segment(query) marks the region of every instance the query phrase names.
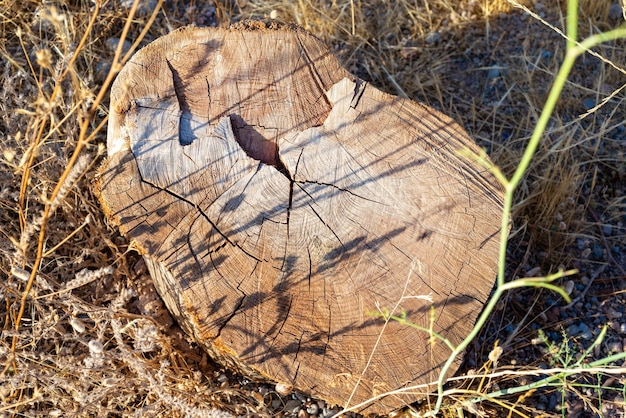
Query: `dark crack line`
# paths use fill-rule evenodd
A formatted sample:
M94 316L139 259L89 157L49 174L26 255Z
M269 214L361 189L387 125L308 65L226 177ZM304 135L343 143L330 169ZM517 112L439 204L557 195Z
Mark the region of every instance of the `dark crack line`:
M293 179L295 182L296 175L297 177L298 169L304 150L304 148L301 148L301 150L296 163L294 175L293 173Z
M197 219L197 217L196 217L193 222L192 221L189 225L186 242L189 249L196 263L200 268L201 272L203 270L202 265L199 258L198 259L198 254L193 250L193 246L191 240L191 235L192 229L194 224Z
M273 347L276 340L281 334L282 330L289 318L289 314L291 310L293 301L293 297L289 299L289 304L287 308L285 315L284 313L284 318L282 322L270 344L268 344L268 350L272 348Z
M283 259L283 263L281 267L282 272L287 259L287 254L289 241L290 237L290 220L291 212L293 205L294 186L295 182L287 168L281 160L279 154L277 160L281 162L283 168L287 177L290 181L289 198L287 211L286 216L286 230L285 247L285 251ZM296 164L296 173L297 171L298 164L302 155L303 150L302 149L300 155Z
M311 204L307 204L307 205L313 212L318 218L328 229L335 237L340 244L343 250L346 251L344 244L328 223L326 223L313 207ZM308 195L306 191L304 192Z
M302 339L304 338L305 332L306 331L302 331L297 344L298 346L296 350L295 355L293 359L292 364L296 363L300 351L302 347ZM297 376L297 371L296 374Z
M297 38L304 55L307 62L307 67L313 78L315 82L316 86L321 93L321 96L324 100L330 109L332 109L333 105L328 98L324 89L321 77L314 62L313 61L304 43L298 34Z
M182 80L178 72L172 65L169 60L166 59L167 65L172 75L173 81L174 90L179 106L180 110L183 112L190 112L190 109L185 97L183 89L182 84ZM181 85L177 85L179 82Z
M182 146L190 145L196 138L193 132L191 125L192 116L190 107L185 96L184 88L184 84L177 70L172 65L169 60L165 60L172 75L174 90L178 103L180 111L178 132L179 142Z
M299 370L301 363L300 361L297 366L292 380L295 382L297 379L297 375L298 377ZM295 363L295 360L294 361Z
M211 106L212 102L211 95L211 91L208 77L205 77L205 79L207 90L208 105L207 112L207 119L209 122L210 124L211 118Z
M181 195L172 191L168 189L157 185L151 182L146 180L141 176L141 172L139 170L139 174L141 178L141 181L147 184L156 189L164 192L188 204L197 210L198 212L213 228L226 242L234 247L238 248L245 254L257 261L262 261L256 257L248 252L240 246L230 240L228 236L223 233L217 226L199 206Z
M311 291L311 287L312 271L312 260L310 250L310 249L307 245L306 249L307 248L308 259L309 269L307 277L308 283L308 288L309 292Z
M245 299L246 299L247 295L242 292L242 296L239 300L233 311L224 321L219 327L216 334L215 339L219 338L223 330L227 325L234 317L242 307Z
M366 87L368 83L360 79L356 79L353 97L351 100L350 107L356 110L363 95Z
M290 183L289 195L289 199L286 217L286 229L285 250L282 264L280 269L282 272L284 268L287 261L287 257L288 245L290 237L290 218L293 201L293 194L294 186L293 188L294 183L292 180Z
M343 188L331 183L328 183L316 181L303 180L305 181L297 181L297 183L302 184L313 184L331 187L336 189L340 191L346 192L356 197L373 203L380 204L387 206L389 205L387 205L372 199L359 195L348 189Z

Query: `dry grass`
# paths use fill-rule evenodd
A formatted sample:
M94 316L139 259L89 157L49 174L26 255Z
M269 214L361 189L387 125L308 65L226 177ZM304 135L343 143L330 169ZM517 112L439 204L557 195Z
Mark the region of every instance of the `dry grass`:
M0 0L0 143L2 154L0 158L0 253L2 336L0 340L0 413L10 415L53 415L220 416L226 412L272 414L264 403L274 395L253 396L246 384L221 371L185 340L159 302L142 265L124 240L107 224L90 190L94 171L103 154L107 108L107 75L129 11L120 0L104 1L97 13L89 0L61 1ZM298 23L330 44L347 69L389 92L426 102L454 117L481 143L507 175L513 171L531 133L563 54L564 40L550 28L500 0L408 0L386 1L338 0L240 0L216 4L215 14L221 24L247 17L273 18ZM595 255L597 245L607 253L623 245L626 219L624 101L626 50L622 41L595 50L605 61L587 55L579 61L535 160L520 189L514 215L516 230L510 253L510 276L524 275L535 267L546 273L562 266L592 270L611 261ZM146 29L142 44L186 23L212 24L210 5L170 0L149 26L151 7L136 12L126 39L136 41ZM610 13L611 0L582 1L581 36L609 29L620 23ZM507 302L513 318L500 315L489 328L496 334L473 354L479 366L504 325L518 320L529 308L515 298ZM556 27L563 28L563 10L547 1L534 9ZM527 345L533 336L524 326L512 344ZM603 106L587 114L591 103ZM541 295L525 294L537 300Z

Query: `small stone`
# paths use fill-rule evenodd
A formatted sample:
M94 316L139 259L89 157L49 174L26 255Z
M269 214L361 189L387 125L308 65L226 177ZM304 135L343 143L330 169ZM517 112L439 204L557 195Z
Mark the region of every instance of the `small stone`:
M594 244L593 247L593 253L596 258L602 258L604 255L604 251L602 247L598 244Z
M618 3L615 3L611 5L609 9L608 14L609 19L616 20L626 19L625 15L626 15L624 8L626 8L626 4L625 6L623 6Z
M619 326L619 330L620 334L626 334L626 323L621 323Z
M554 393L552 394L551 394L548 400L548 404L547 407L548 411L552 411L557 409L556 408L558 404L558 399L556 394Z
M137 8L137 12L144 13L152 12L156 6L158 0L140 0ZM120 5L128 10L132 7L135 0L120 0Z
M495 79L499 77L500 75L500 68L496 67L491 67L493 68L489 69L487 76L488 79Z
M73 317L69 320L70 324L74 330L75 331L80 334L84 332L86 328L84 323L78 319L74 317Z
M319 411L319 407L318 406L316 403L312 403L314 404L309 405L306 410L310 415L317 415Z
M287 401L284 407L284 411L296 413L300 410L302 405L301 401L300 401L296 399L292 399L288 401Z
M107 39L105 43L107 48L112 52L116 52L119 42L120 42L120 38L115 37L111 37ZM127 40L124 40L122 48L122 53L124 54L129 51L132 46L131 42Z
M613 308L610 308L607 313L608 318L613 319L617 319L622 317L623 315L623 313L618 311Z
M583 99L583 105L587 111L588 110L589 110L596 106L596 103L594 99L592 98L587 98Z
M573 281L569 280L570 281L565 282L564 289L568 296L571 295L574 288L575 283Z
M606 224L602 226L602 230L605 236L611 236L612 232L612 228L613 229L611 224Z
M541 50L540 54L542 59L550 59L552 56L552 52L547 50Z
M581 323L578 327L579 329L581 338L586 339L584 340L589 340L593 338L593 333L585 323Z
M560 317L561 313L560 307L556 306L548 310L547 314L549 321L554 323L558 321Z
M433 31L434 32L430 32L426 35L425 40L426 44L431 45L438 43L441 39L441 36L439 32Z
M537 277L541 272L541 267L539 266L537 266L533 268L528 270L526 274L526 277Z
M339 411L338 409L332 408L330 409L323 409L323 414L324 418L328 418L332 417L338 413Z
M111 63L107 61L99 61L95 66L94 73L95 81L97 81L101 82L105 80L111 69Z
M292 386L287 384L281 383L277 383L275 386L275 390L279 395L286 396L290 394L292 392L293 388Z
M623 351L623 347L621 342L612 342L607 344L607 347L610 353L614 354L615 353L620 353Z
M88 344L89 350L92 355L95 354L100 354L103 352L104 348L102 343L96 340L90 340Z
M567 334L572 337L577 336L580 331L578 326L574 324L571 324L567 329Z

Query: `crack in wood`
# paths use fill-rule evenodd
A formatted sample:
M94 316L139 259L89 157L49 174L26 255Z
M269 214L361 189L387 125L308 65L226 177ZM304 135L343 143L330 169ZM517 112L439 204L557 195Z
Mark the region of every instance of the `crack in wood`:
M366 87L368 83L360 79L357 79L355 83L354 89L354 93L350 103L351 108L356 110L363 95Z
M240 249L243 253L257 261L262 261L247 251L236 243L232 242L228 236L220 230L217 226L199 206L199 205L191 201L178 193L172 191L167 188L159 186L150 181L144 179L139 171L139 176L141 177L141 181L147 184L156 189L164 192L188 204L197 210L198 212L213 228L226 242L236 248Z
M387 205L383 203L360 195L354 192L349 189L343 188L331 183L322 182L316 181L302 180L300 181L296 181L296 183L301 184L313 184L331 187L343 192L346 192L358 198L374 203L381 204L387 206Z
M302 52L306 60L307 67L320 93L320 97L325 101L329 109L333 109L333 104L326 95L326 91L323 86L324 84L315 63L312 59L305 43L299 35L297 35L297 39L299 43Z
M180 111L178 132L179 136L179 142L181 146L186 146L191 144L197 138L194 133L191 124L193 117L184 90L184 83L177 70L172 65L169 60L165 59L167 65L171 73L173 81L174 90L179 106Z

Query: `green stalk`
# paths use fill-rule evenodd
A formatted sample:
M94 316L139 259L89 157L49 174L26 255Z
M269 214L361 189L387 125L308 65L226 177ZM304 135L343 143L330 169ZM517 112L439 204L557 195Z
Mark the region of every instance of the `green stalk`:
M532 160L577 57L584 53L592 47L604 42L626 37L626 27L588 37L581 43L577 43L577 22L578 0L569 0L568 7L566 54L535 128L520 162L510 180L504 182L505 192L498 259L499 263L496 289L469 335L455 348L442 368L437 382L438 392L437 402L433 411L429 412L427 416L435 416L439 411L443 401L443 387L447 373L457 356L461 354L479 333L498 302L506 290L519 287L531 286L548 288L561 294L567 300L567 296L563 290L548 283L565 274L553 275L541 280L519 279L505 284L506 253L508 240L508 230L513 202L513 194L527 170ZM534 384L528 385L525 389L536 388L538 383L546 384L563 376L552 376Z

